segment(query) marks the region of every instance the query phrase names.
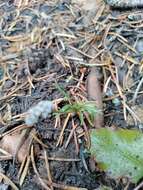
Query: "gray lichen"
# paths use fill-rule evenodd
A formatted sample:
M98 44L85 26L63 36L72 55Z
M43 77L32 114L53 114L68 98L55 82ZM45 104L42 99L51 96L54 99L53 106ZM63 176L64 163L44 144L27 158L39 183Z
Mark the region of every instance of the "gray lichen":
M40 117L44 119L46 119L49 114L52 113L54 106L52 101L40 101L39 103L28 110L27 115L25 118L25 121L26 125L31 126L38 122L38 121Z

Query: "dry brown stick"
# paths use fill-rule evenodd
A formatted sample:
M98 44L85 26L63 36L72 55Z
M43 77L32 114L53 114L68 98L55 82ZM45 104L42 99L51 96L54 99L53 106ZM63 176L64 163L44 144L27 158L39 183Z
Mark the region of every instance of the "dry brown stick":
M67 140L65 144L65 148L67 148L68 144L69 146L70 141L73 136L75 130L77 126L76 124L75 126L73 119L72 122L72 127L74 128L72 128Z
M135 91L133 98L133 103L134 105L139 91L143 83L143 76L139 83Z
M103 107L102 96L100 80L99 72L98 72L96 67L92 67L87 79L87 87L88 99L92 101L95 101L96 106L98 110L100 110L101 113L97 114L95 117L94 126L97 128L101 128L103 125L104 119L102 111L103 111Z
M70 118L71 114L72 113L69 113L66 118L62 129L58 140L56 146L59 146L60 143L65 129Z
M50 161L54 161L65 162L77 162L81 161L81 159L71 158L65 158L53 157L50 157L46 158ZM44 156L39 156L39 158L44 159L45 159Z
M47 176L50 184L52 184L50 186L51 190L53 190L52 182L53 184L52 179L52 178L50 170L50 167L47 154L46 150L44 148L44 155L46 167L47 172Z
M27 126L22 124L23 125L16 126L18 127L12 128L12 129L1 134L0 137L3 137L10 134L11 135L17 132L28 128L33 128L31 126Z
M31 158L32 166L34 171L37 176L37 178L41 184L43 188L43 189L50 190L52 189L49 187L48 186L43 180L40 176L36 167L35 159L34 154L34 148L32 144L31 148L31 152L30 155L31 153Z
M34 148L32 144L31 149L31 156L32 166L36 175L37 175L37 178L41 184L43 188L47 190L51 190L52 189L48 187L51 185L49 181L48 180L44 180L41 178L36 166L34 155ZM59 184L52 182L53 187L63 190L88 190L85 188L80 188L66 185L62 184Z

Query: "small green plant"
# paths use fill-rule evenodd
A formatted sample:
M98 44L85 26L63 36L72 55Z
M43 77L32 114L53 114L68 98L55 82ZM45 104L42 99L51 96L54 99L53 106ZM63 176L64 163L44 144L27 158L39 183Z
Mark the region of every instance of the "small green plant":
M95 103L95 102L88 101L86 102L73 102L73 100L71 99L69 94L64 90L62 86L61 86L56 82L55 81L55 86L57 89L61 94L64 98L64 100L68 102L68 104L67 104L61 108L61 109L54 113L56 115L66 114L71 113L76 114L80 117L79 118L82 125L84 121L84 114L88 113L88 121L90 125L93 125L94 120L96 116L96 114L100 112L100 110L97 110Z
M84 118L84 114L87 113L88 115L91 123L93 122L95 117L97 113L98 112L99 112L96 107L94 102L74 102L76 103L68 104L64 106L59 110L55 113L59 115L64 114L73 113L78 114L81 124L83 124Z

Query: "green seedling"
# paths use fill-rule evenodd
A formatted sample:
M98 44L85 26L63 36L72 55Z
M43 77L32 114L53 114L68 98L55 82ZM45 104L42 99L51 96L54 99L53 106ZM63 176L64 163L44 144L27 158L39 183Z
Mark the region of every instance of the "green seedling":
M84 114L87 113L91 122L93 122L96 115L98 111L96 107L94 102L75 102L77 103L68 104L64 106L59 110L55 113L58 115L71 113L76 114L78 115L81 123L82 125L84 121Z
M92 126L95 118L96 114L100 112L99 109L98 111L95 105L95 102L88 101L86 102L76 102L72 103L73 101L71 99L69 94L56 82L55 85L57 89L61 94L64 98L64 100L68 102L68 104L67 104L61 108L61 109L54 113L54 114L58 116L58 115L71 113L72 114L76 114L80 117L79 118L82 125L84 121L84 114L87 113L88 115L88 121L91 126Z

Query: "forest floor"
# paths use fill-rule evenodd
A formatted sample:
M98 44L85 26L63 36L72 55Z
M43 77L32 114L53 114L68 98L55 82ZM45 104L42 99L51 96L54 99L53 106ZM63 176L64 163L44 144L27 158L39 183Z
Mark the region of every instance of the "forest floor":
M143 63L143 13L141 9L129 9L125 11L119 10L112 10L107 6L101 5L98 10L87 11L83 9L78 5L72 4L70 0L60 1L55 0L27 1L0 1L0 2L0 136L1 140L0 149L0 189L5 190L12 188L26 190L30 189L85 190L89 190L100 189L104 186L114 190L121 190L125 189L132 190L136 185L128 183L126 179L113 180L93 165L92 158L87 149L88 139L88 131L91 127L87 121L86 115L84 115L84 124L81 126L78 114L63 113L57 117L52 114L45 119L41 119L31 127L26 126L24 121L25 113L33 106L43 100L54 101L58 109L72 102L76 103L89 100L88 91L97 86L93 90L97 99L103 105L98 105L103 108L104 116L104 127L135 128L142 129L143 117L143 102L142 89L143 77L142 73ZM13 163L13 151L19 142L20 132L28 128L32 131L29 133L30 143L29 149L25 148L27 152L26 158L21 152L22 164L15 159ZM96 68L95 79L90 85L87 81L91 69ZM2 146L4 136L6 139L6 147L5 151ZM94 85L94 81L97 81L98 85ZM13 144L14 148L10 148Z

